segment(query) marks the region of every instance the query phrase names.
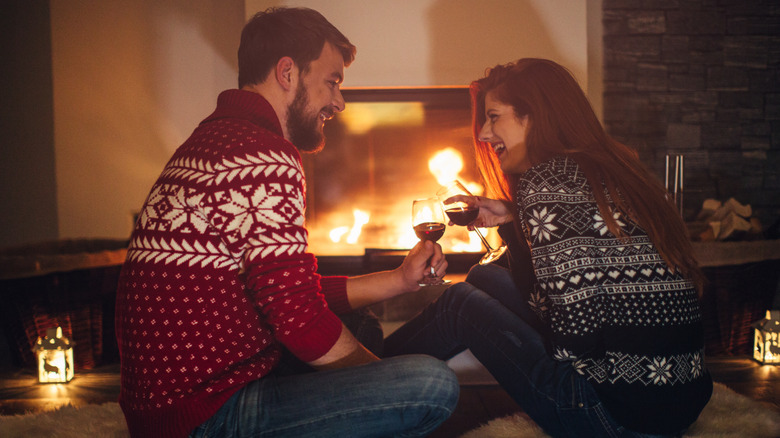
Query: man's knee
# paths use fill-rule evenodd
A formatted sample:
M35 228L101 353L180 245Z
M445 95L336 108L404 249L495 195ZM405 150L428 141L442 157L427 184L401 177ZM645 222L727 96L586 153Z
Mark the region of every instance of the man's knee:
M405 362L403 364L406 383L411 390L419 393L421 397L430 399L427 401L451 412L457 403L459 392L459 382L454 372L445 362L426 355L408 355L395 358Z

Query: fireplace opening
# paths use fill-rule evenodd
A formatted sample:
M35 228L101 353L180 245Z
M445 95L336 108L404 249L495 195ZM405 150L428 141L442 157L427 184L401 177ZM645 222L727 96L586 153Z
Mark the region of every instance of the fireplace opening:
M307 182L307 223L310 251L319 256L346 256L408 249L418 242L411 225L411 208L413 199L434 197L439 187L449 180L459 179L476 195L483 193L476 167L473 148L468 87L451 88L375 89L345 89L346 110L325 125L326 145L318 154L304 154L303 161ZM465 227L453 226L447 228L440 243L446 253L482 253L484 249L475 233L467 231ZM494 230L485 229L486 236L491 243L501 243Z

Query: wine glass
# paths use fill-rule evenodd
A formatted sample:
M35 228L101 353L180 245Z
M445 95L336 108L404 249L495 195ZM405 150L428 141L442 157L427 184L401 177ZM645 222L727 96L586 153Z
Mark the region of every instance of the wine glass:
M444 215L438 198L414 199L412 209L412 223L415 233L419 239L435 242L439 240L443 235L445 230L445 224ZM435 275L434 267L430 265L430 274L425 276L422 281L418 283L421 286L449 284L450 280L443 280Z
M437 191L437 195L447 215L452 222L460 226L467 226L476 220L479 214L479 208L462 201L457 201L450 199L458 195L463 196L474 197L460 181L455 180L447 184ZM506 245L502 244L499 248L493 249L479 230L475 226L474 230L487 250L487 253L480 259L479 263L483 265L491 263L500 258L506 251Z

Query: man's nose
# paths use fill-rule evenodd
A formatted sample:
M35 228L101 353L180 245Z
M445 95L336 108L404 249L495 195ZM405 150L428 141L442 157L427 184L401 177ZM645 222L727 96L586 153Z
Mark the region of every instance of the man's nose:
M341 92L341 90L337 90L333 100L332 104L336 111L336 112L340 112L344 111L345 107L345 101Z

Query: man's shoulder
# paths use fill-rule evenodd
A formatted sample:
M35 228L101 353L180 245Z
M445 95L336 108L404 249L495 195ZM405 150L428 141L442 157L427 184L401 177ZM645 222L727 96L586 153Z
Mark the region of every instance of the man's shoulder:
M182 146L183 150L199 150L219 161L249 154L260 157L281 154L289 157L300 162L300 155L297 149L288 141L280 135L262 126L257 125L246 119L221 118L202 123Z

